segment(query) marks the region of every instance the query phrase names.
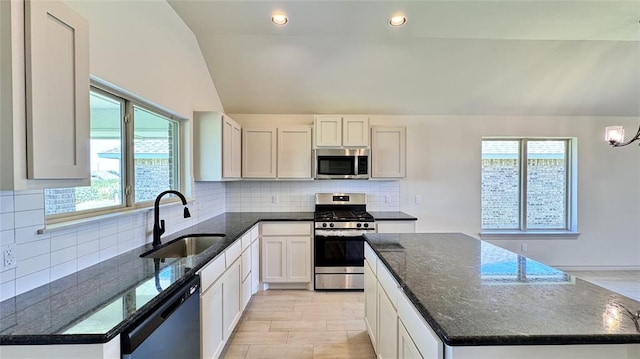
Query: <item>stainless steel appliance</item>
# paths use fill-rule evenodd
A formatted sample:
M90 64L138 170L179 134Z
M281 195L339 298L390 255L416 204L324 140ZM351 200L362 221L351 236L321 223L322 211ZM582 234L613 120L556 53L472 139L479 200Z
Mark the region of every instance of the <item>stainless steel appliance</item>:
M315 223L314 240L314 262L315 290L364 289L364 234L368 232L375 232L375 224L373 216L366 212L366 194L360 193L317 193L314 218Z
M318 149L314 150L314 167L313 165L314 178L319 179L368 179L370 170L369 155L370 149Z
M194 359L200 359L200 313L199 294L200 276L196 276L184 284L165 300L159 304L153 312L139 322L123 332L121 336L122 359L152 358L157 359L171 358Z

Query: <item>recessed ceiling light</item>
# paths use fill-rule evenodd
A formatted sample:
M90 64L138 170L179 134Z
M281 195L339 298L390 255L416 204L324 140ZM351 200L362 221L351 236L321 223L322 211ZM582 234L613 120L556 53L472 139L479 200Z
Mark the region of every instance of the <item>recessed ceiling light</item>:
M288 20L287 16L284 14L278 13L280 14L273 14L271 17L272 24L273 23L277 25L283 25L287 24Z
M407 19L405 16L401 15L395 15L390 18L389 23L391 26L395 26L395 27L404 25L407 21Z

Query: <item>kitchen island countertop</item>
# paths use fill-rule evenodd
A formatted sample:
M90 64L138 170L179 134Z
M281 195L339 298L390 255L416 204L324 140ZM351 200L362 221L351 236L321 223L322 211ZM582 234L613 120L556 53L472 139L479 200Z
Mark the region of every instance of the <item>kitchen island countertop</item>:
M413 305L444 343L451 346L518 345L610 344L640 343L640 331L632 314L640 310L640 302L587 282L581 279L488 243L459 233L408 233L404 234L366 234L367 242L389 270Z

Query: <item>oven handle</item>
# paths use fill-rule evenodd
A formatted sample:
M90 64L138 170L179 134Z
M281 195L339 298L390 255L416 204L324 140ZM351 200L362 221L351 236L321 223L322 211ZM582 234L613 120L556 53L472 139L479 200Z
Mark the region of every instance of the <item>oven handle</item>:
M368 233L375 233L375 230L322 230L316 229L314 233L316 237L361 237Z

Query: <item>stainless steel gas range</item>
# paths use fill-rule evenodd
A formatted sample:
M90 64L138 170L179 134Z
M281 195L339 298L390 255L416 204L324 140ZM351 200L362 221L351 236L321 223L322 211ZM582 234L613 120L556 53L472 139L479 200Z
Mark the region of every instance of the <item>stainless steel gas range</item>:
M316 193L315 220L314 268L316 290L359 290L364 289L364 233L375 233L375 224L373 216L366 212L366 194L360 193Z

